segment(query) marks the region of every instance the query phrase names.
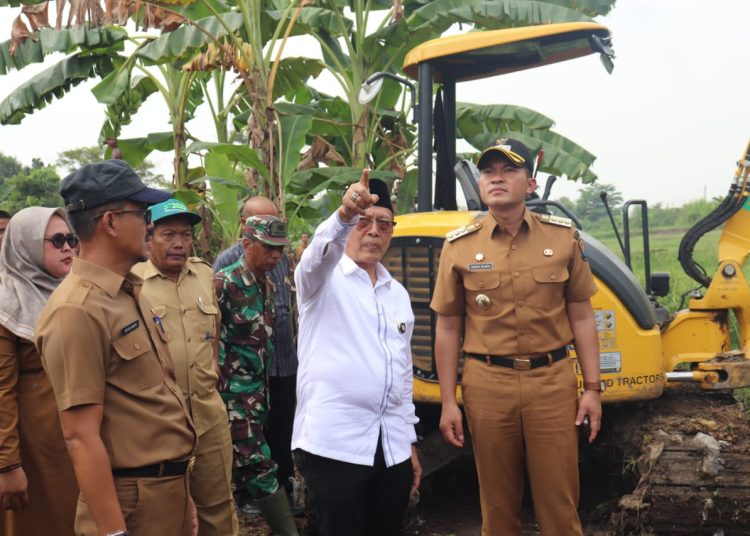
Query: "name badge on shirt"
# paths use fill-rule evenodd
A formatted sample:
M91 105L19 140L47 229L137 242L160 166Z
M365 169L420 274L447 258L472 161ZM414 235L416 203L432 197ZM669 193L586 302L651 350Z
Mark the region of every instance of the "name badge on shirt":
M122 335L126 335L131 332L138 328L139 324L139 320L135 320L135 321L131 323L124 327L121 331Z
M492 270L493 266L493 263L472 263L468 265L469 272L470 271L481 271Z

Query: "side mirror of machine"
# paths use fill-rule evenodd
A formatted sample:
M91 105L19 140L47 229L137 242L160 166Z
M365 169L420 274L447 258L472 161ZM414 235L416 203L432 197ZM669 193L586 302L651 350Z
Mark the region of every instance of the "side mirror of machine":
M488 209L481 200L478 183L479 171L473 162L466 160L461 160L454 166L454 171L464 194L467 204L467 210L478 210L485 211Z
M670 286L670 274L667 272L655 272L651 274L649 286L649 290L652 295L658 297L666 296L669 292Z

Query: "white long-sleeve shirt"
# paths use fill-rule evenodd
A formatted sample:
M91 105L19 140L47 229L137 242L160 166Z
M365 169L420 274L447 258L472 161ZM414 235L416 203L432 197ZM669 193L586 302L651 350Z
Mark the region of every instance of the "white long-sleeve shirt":
M403 462L411 456L411 444L417 440L414 425L417 421L412 396L412 363L410 343L414 325L414 317L407 291L380 263L377 267L377 281L374 287L368 274L344 253L348 235L353 226L342 223L337 211L317 228L312 242L305 250L295 272L300 319L298 350L297 402L292 442L292 446L320 456L361 465L373 466L378 436L382 433L383 452L387 467Z

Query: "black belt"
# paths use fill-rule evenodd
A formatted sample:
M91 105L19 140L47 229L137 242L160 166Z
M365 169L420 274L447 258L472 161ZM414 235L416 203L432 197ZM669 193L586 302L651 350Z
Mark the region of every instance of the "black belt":
M167 461L151 465L134 468L130 468L112 469L113 476L118 477L141 478L166 477L186 475L192 467L194 463L194 456L189 459L177 461Z
M475 359L486 362L488 364L510 368L517 370L529 370L544 366L550 365L555 362L567 357L567 353L566 346L543 355L527 358L515 358L498 356L474 354L468 353L466 355Z

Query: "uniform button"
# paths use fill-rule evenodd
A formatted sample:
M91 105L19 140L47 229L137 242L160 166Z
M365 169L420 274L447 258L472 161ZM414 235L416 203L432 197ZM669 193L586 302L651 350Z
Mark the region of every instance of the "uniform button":
M186 340L187 342L191 342L191 337L187 337Z
M525 335L527 334L527 330L523 329L519 331L520 336L521 335Z
M522 301L518 301L517 304L520 308L521 307L524 305L524 302Z
M192 370L194 367L194 363L190 363L190 365L189 365Z
M550 277L551 280L556 280L556 276L557 278L556 274L551 274Z
M517 251L518 246L514 244L515 245L511 245L511 249L515 251L516 249Z
M484 288L484 286L485 286L483 282L481 282L478 284L479 288Z
M186 313L186 309L183 307L181 307L181 313L184 314Z
M514 278L516 278L520 277L520 273L518 272L513 272L513 274L512 274Z
M137 351L138 350L140 349L140 345L136 343L135 342L134 347Z
M81 281L81 286L85 288L86 288L90 287L90 283L87 281L83 281L82 283Z

